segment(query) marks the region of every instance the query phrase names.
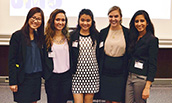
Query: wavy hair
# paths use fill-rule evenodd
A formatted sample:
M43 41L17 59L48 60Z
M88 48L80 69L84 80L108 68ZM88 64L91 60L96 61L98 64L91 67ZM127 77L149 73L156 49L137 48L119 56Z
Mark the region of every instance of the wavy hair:
M66 23L64 28L62 29L62 33L67 39L69 42L69 37L68 28L67 23L68 25L68 21L65 11L61 9L55 9L50 15L49 19L46 26L45 31L46 39L45 37L46 42L47 50L51 47L51 44L53 40L53 38L55 35L55 29L56 29L54 25L54 21L57 14L59 13L63 13L65 15L65 19Z

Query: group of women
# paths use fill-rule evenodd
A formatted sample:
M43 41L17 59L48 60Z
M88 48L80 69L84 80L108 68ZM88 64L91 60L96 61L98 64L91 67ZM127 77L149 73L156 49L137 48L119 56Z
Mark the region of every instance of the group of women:
M108 27L104 28L100 32L96 29L94 17L92 11L89 9L82 9L79 14L78 19L78 24L75 30L69 33L68 30L68 20L65 11L61 9L56 9L51 13L44 31L44 15L42 10L37 7L32 8L27 15L25 23L21 29L13 33L10 41L9 56L9 84L14 96L14 101L20 103L36 103L40 100L41 86L41 78L45 78L45 88L47 96L47 103L66 103L72 92L75 103L92 103L93 101L94 94L99 93L101 97L101 99L106 100L106 103L146 103L146 99L149 97L151 84L154 80L157 67L158 39L154 35L154 28L147 12L143 10L137 11L131 19L128 29L122 25L122 14L121 10L118 6L114 6L108 11L109 23Z

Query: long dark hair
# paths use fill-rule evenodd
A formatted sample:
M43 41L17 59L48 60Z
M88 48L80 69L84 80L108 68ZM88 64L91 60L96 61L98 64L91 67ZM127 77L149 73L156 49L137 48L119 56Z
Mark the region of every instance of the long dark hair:
M29 23L28 23L30 18L36 13L41 13L42 21L41 19L42 22L40 27L36 29L38 30L36 31L34 31L34 39L35 39L37 44L39 48L41 48L44 40L43 41L44 31L44 14L42 10L38 7L34 7L31 9L30 10L27 15L25 22L22 28L21 29L25 37L27 45L31 45L30 42L29 30L30 26L29 28Z
M57 14L62 13L65 15L65 19L66 23L63 29L62 28L62 33L67 39L68 40L69 40L68 25L68 21L65 11L61 9L55 9L50 15L49 20L48 20L46 28L45 27L46 41L47 49L49 49L51 45L51 43L53 39L53 38L55 35L55 30L56 28L54 26L54 21Z
M90 16L92 20L92 24L90 28L89 29L91 38L93 42L93 46L95 44L96 38L96 34L97 36L99 32L98 31L96 28L95 23L94 17L92 11L89 9L82 9L79 14L78 19L78 23L76 31L80 31L81 28L79 24L80 24L79 21L80 17L84 14L89 15Z
M130 25L129 34L129 45L128 52L131 53L134 51L134 48L139 35L139 33L136 28L135 25L135 20L136 16L141 15L143 15L146 20L147 24L148 24L146 28L146 32L151 32L152 35L154 35L154 27L152 23L148 13L144 10L138 10L133 16L130 22L129 27Z

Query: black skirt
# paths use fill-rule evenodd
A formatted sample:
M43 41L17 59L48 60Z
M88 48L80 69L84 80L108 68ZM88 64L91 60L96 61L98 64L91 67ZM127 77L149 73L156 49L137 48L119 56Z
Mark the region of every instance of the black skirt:
M32 74L26 74L25 77L24 82L19 85L18 86L18 90L17 92L13 92L14 97L14 101L16 102L23 103L29 103L40 100L41 88L41 73L34 73Z
M106 56L104 60L104 65L102 70L103 72L102 71L101 82L101 86L100 90L101 98L105 100L120 102L122 102L124 99L125 92L126 76L124 72L124 69L126 69L123 65L124 60L123 59L125 58L121 57L114 57Z

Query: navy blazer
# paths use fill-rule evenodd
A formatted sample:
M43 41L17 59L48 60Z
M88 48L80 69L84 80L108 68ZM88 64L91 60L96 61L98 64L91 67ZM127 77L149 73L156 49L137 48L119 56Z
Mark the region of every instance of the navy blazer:
M10 41L9 52L8 60L9 76L9 85L16 85L21 84L24 80L25 72L25 68L24 70L25 66L26 52L27 43L26 45L25 37L21 30L14 32L11 37ZM40 50L41 58L42 61L42 47Z
M156 39L155 35L154 37L151 32L148 32L138 41L137 42L134 49L134 53L131 55L131 59L129 65L129 71L133 73L135 73L141 75L147 76L147 80L152 81L153 83L154 79L155 75L156 75L157 67L157 62L158 50L159 46L158 48L159 41L157 37ZM143 63L143 69L139 69L134 67L135 63L135 61L139 61Z
M53 72L54 66L53 62L53 58L49 57L48 56L48 52L53 52L51 51L51 47L50 47L47 52L47 49L46 44L44 44L43 53L43 57L44 61L43 62L43 78L46 80L48 80L52 74ZM69 46L69 55L70 63L70 67L69 71L72 72L70 71L71 69L71 64L72 66L70 54L71 49L70 44ZM67 43L69 44L69 42Z
M102 72L104 61L105 54L104 49L104 44L108 34L110 28L110 24L109 26L105 28L100 31L100 37L99 35L100 39L99 37L100 45L99 43L100 55L99 65L100 69L100 74L102 74ZM127 54L128 42L128 33L129 33L127 28L123 26L122 25L122 29L123 31L126 44L125 54L124 55L124 70L125 68L124 72L127 73L128 58Z
M70 42L71 50L70 55L71 53L72 62L72 66L71 69L73 70L71 70L73 74L76 72L77 65L78 61L79 54L79 39L80 31L76 30L74 31L73 31L70 33L71 37ZM98 49L99 39L98 34L95 34L96 44L96 57L98 64L99 62L99 49L98 51L99 47ZM72 45L75 41L76 42L78 43L77 46L77 47L72 46Z

